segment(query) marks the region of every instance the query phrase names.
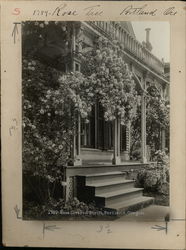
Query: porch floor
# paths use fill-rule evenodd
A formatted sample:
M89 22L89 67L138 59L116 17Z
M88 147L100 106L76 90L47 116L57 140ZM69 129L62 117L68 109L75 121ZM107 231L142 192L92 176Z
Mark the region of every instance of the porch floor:
M66 171L67 177L74 176L82 174L87 175L85 174L90 174L103 173L119 171L123 172L131 170L139 170L145 167L150 164L150 162L144 163L143 163L136 161L127 161L123 162L120 164L114 165L110 162L100 161L94 162L90 161L92 162L87 162L81 165L73 166L68 166L66 167Z
M82 166L89 165L104 165L117 166L111 163L113 162L109 161L86 161L82 163ZM131 161L124 161L119 164L116 165L138 165L142 163L143 162L137 161L133 161L129 160Z

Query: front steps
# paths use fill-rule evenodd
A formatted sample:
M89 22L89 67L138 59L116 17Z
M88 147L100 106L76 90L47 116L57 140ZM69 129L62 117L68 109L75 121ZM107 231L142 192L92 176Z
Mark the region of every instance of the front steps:
M96 174L78 175L77 178L77 197L80 201L89 202L87 203L94 201L98 207L102 207L106 211L112 215L121 215L125 214L130 211L135 211L153 203L153 197L147 197L143 196L143 188L135 188L134 185L135 185L134 180L127 180L125 177L125 173L117 171L114 172L109 172Z

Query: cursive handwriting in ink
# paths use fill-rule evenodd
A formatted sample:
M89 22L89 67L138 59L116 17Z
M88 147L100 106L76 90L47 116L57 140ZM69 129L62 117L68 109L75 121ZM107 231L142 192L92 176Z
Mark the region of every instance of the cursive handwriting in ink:
M64 3L54 8L56 9L50 10L43 10L36 9L33 11L33 15L36 16L45 16L43 17L54 16L58 17L63 16L77 16L79 15L78 11L74 8L72 8L70 9L66 3ZM88 7L87 7L83 9L82 10L86 16L100 16L103 14L103 10L99 9L102 7L99 5L93 5Z
M120 13L120 15L139 15L152 16L156 16L157 12L157 9L147 9L148 5L146 4L140 7L135 7L132 5L130 5L123 9Z
M103 14L103 10L98 9L100 8L100 5L93 5L95 6L91 6L84 9L86 17L87 16L101 16Z
M49 16L62 17L70 17L80 16L81 14L90 17L100 17L104 15L104 11L103 7L99 4L91 5L87 7L85 7L80 10L72 6L70 6L66 3L63 3L55 7L48 9L37 9L33 10L32 15L34 16L51 17ZM149 16L153 17L158 15L156 14L161 14L167 16L174 16L178 13L175 7L170 7L165 9L160 12L160 10L154 7L153 8L147 4L146 4L135 6L135 4L130 4L123 8L123 9L119 10L118 14L121 16Z
M56 8L52 13L52 16L56 16L54 15L59 16L77 16L78 14L76 10L71 10L67 9L67 4L62 4Z
M168 16L166 15L173 16L177 14L177 13L176 9L174 8L176 7L171 7L167 9L163 12L163 15L165 15Z
M47 17L50 16L77 16L78 14L76 9L68 9L68 7L66 3L62 4L58 6L53 10L42 10L36 9L33 11L33 15L36 16L43 16Z

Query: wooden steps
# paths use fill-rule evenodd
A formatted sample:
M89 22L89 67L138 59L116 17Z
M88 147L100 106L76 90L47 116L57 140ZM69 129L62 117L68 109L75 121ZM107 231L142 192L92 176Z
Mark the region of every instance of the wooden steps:
M111 212L112 216L113 214L119 216L126 215L128 213L136 211L152 204L154 200L155 199L151 197L141 196L139 197L133 198L125 201L119 202L109 206L110 207L105 207L105 211Z
M122 181L124 178L125 174L121 172L108 172L106 173L91 174L83 176L86 178L86 185L94 184L98 184L98 183L102 184L103 183L107 183L111 182L115 180L116 181Z
M129 210L133 211L140 208L147 206L153 202L153 198L149 197L143 197L143 188L134 188L134 180L127 180L125 177L125 173L117 171L114 172L98 173L93 174L81 175L77 175L77 198L82 201L86 202L90 202L95 201L96 205L105 209L105 210L115 214L115 215L124 214Z
M98 183L92 184L87 185L87 187L91 187L95 189L95 195L97 195L101 194L105 192L113 191L122 190L126 188L132 188L134 185L134 180L121 180L119 181L114 181L102 183Z

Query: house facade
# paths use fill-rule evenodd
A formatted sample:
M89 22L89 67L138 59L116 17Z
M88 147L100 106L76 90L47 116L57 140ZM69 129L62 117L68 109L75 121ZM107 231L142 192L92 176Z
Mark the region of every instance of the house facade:
M146 41L142 44L137 41L132 26L131 22L81 22L80 35L74 37L74 55L73 60L74 65L73 70L81 70L81 63L76 56L76 51L83 53L92 46L96 38L100 36L104 37L110 40L118 40L123 46L123 54L122 56L132 72L133 72L135 82L140 86L142 99L141 110L141 162L144 163L148 162L146 139L146 129L145 92L148 87L153 85L157 87L161 93L162 97L167 98L167 92L169 88L169 82L165 75L165 63L157 58L151 53L152 47L150 40L150 29L146 28ZM116 120L114 124L104 121L103 115L103 111L100 105L95 105L90 116L90 121L87 125L81 119L79 122L77 136L74 143L74 165L82 165L88 162L96 163L96 161L101 162L109 162L117 165L130 160L130 124L123 126ZM164 133L162 130L162 149L165 149L165 139Z
M72 40L72 67L70 70L81 71L81 61L78 56L79 53L83 53L92 48L95 40L99 37L107 38L111 41L116 39L123 46L122 57L128 65L133 74L133 78L137 85L140 91L141 97L141 161L135 162L130 160L130 147L131 139L130 122L126 126L122 125L118 119L111 123L104 120L103 110L100 104L96 104L93 108L89 118L90 121L87 125L82 119L78 118L77 130L74 137L73 150L73 166L66 167L66 195L67 199L74 196L82 197L77 195L78 187L76 176L83 175L90 175L106 173L110 173L116 171L126 171L132 169L138 169L148 164L149 160L149 151L146 142L146 90L151 86L155 86L159 91L164 99L169 99L169 64L165 64L163 60L158 59L152 52L152 46L150 42L150 29L146 28L146 40L142 44L136 39L131 22L97 22L81 22L78 28L78 32L74 32ZM164 150L166 145L166 139L165 132L162 128L160 132L161 136L161 145L160 149Z
M141 136L140 145L140 160L132 162L130 153L131 143L131 125L129 121L126 125L122 125L120 119L116 119L112 122L104 120L104 111L100 103L96 103L92 108L89 118L89 124L79 116L76 124L76 128L74 132L73 142L71 155L72 161L70 165L64 167L64 195L67 200L73 197L78 197L79 200L86 201L96 201L97 204L110 209L117 209L153 202L152 197L142 197L142 189L134 187L134 181L125 179L127 171L135 171L148 165L150 160L150 152L146 140L146 101L147 89L154 85L164 99L169 99L169 65L156 57L152 52L152 46L150 42L150 29L146 28L146 41L140 43L136 38L131 22L115 22L89 21L87 22L71 22L71 29L66 31L66 27L60 27L65 32L61 32L59 28L48 30L46 36L45 47L41 48L39 52L42 59L50 62L60 70L64 72L70 72L81 71L82 63L80 55L85 53L93 48L95 42L99 37L106 38L111 42L115 40L121 44L122 48L121 56L127 64L132 74L133 79L141 96L141 104L140 109L141 125L140 132ZM166 137L165 132L162 128L160 132L161 136L160 149L164 150L166 146ZM64 44L63 35L68 36L68 42Z

